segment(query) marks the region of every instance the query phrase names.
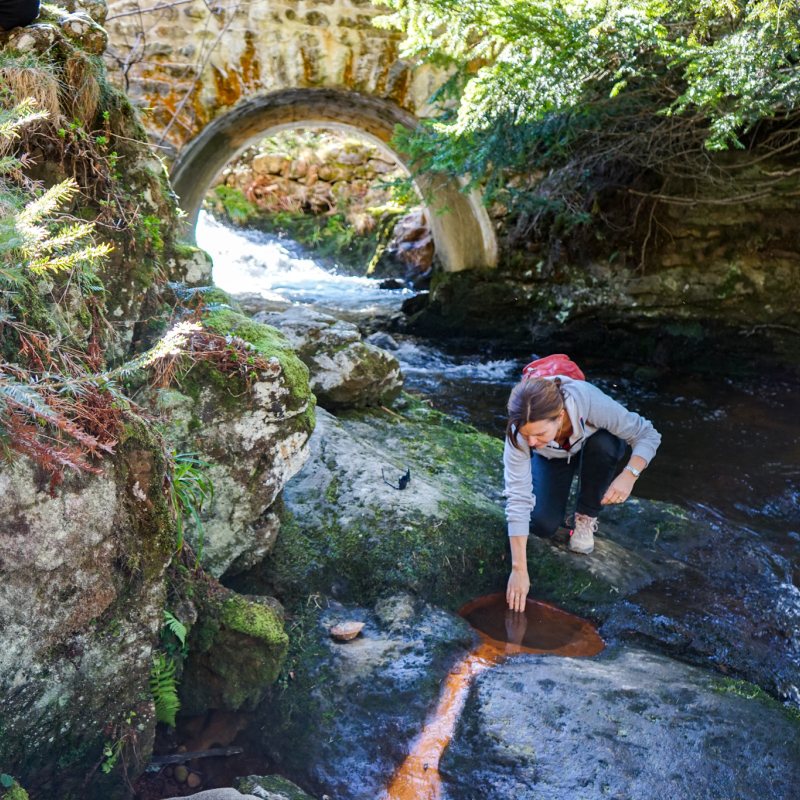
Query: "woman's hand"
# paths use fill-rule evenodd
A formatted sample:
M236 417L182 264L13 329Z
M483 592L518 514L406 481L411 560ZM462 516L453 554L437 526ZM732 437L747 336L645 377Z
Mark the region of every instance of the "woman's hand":
M635 484L636 478L630 471L624 470L610 485L602 500L602 505L609 504L622 503L629 497Z
M513 568L508 582L507 591L507 600L510 610L520 612L525 609L527 596L530 588L530 583L527 568L519 569Z

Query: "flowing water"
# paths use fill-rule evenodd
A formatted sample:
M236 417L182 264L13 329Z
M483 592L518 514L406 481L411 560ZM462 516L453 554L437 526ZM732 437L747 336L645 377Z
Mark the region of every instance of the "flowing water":
M720 552L704 551L677 584L652 584L636 598L649 613L678 616L714 604L747 617L757 596L765 609L781 606L790 618L800 619L800 428L796 385L787 381L669 374L641 379L635 365L606 361L580 361L588 380L628 407L651 419L664 438L657 457L636 484L636 496L677 503L727 536L732 554L727 564L751 560L757 565L748 574L744 602L721 579L709 578ZM445 684L438 707L384 794L384 800L431 799L440 797L437 763L454 727L473 678L513 652L544 652L587 656L602 650L603 643L591 625L545 604L530 602L524 615L507 615L500 595L468 605L460 612L481 635L483 644L456 667ZM380 290L378 281L336 274L309 257L297 244L258 232L234 231L202 213L197 232L198 243L214 256L214 282L231 293L258 293L276 309L298 302L356 321L396 315L409 290ZM505 428L504 404L531 352L436 345L413 336L394 335L407 391L426 398L433 406L500 438ZM800 630L782 632L784 637L800 637Z

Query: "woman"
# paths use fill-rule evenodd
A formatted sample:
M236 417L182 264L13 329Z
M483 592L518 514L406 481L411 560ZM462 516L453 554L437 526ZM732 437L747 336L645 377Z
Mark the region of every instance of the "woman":
M561 376L529 378L513 388L508 404L509 415L504 452L506 511L512 555L512 570L507 589L507 598L511 611L523 611L530 586L527 568L526 549L529 532L544 538L551 537L563 523L571 484L576 470L580 470L576 511L569 546L576 553L590 554L594 547L593 533L597 530L597 520L603 505L624 502L629 496L638 477L656 453L662 437L648 420L630 411L587 382ZM614 479L618 463L625 453L627 444L631 446L632 454L625 469Z
M39 0L0 0L0 31L9 31L16 27L28 25L34 21L39 13Z

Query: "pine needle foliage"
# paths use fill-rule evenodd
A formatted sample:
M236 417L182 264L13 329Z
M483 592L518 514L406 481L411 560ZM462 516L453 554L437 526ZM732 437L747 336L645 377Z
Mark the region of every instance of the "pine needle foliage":
M154 702L157 719L173 727L175 726L175 715L180 708L180 704L177 694L177 683L175 675L176 665L175 661L167 659L164 653L154 652L150 678L150 689Z
M787 157L800 151L800 0L577 0L477 0L464 4L453 0L378 0L394 12L374 19L376 25L405 31L402 56L450 70L450 79L431 100L438 112L412 133L399 131L394 143L411 156L419 172L438 172L465 178L469 188L484 187L487 201L500 200L528 219L527 232L554 224L562 233L590 220L598 195L606 190L635 188L648 192L665 180L658 199L668 202L674 185L677 203L703 186L732 201L797 190L794 184L757 170L744 172L775 152ZM732 148L758 151L742 162L713 158L713 152ZM524 178L509 186L513 174Z

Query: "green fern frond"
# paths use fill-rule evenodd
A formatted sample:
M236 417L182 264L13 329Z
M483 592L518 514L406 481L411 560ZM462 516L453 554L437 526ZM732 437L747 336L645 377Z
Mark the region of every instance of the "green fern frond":
M171 631L178 639L182 645L184 645L187 632L185 625L178 620L171 612L164 610L165 623L165 627Z
M150 677L150 689L153 697L157 719L168 724L173 727L175 726L175 716L180 707L180 703L177 694L177 683L175 677L176 665L174 661L167 661L165 653L154 653L153 658L153 664Z

